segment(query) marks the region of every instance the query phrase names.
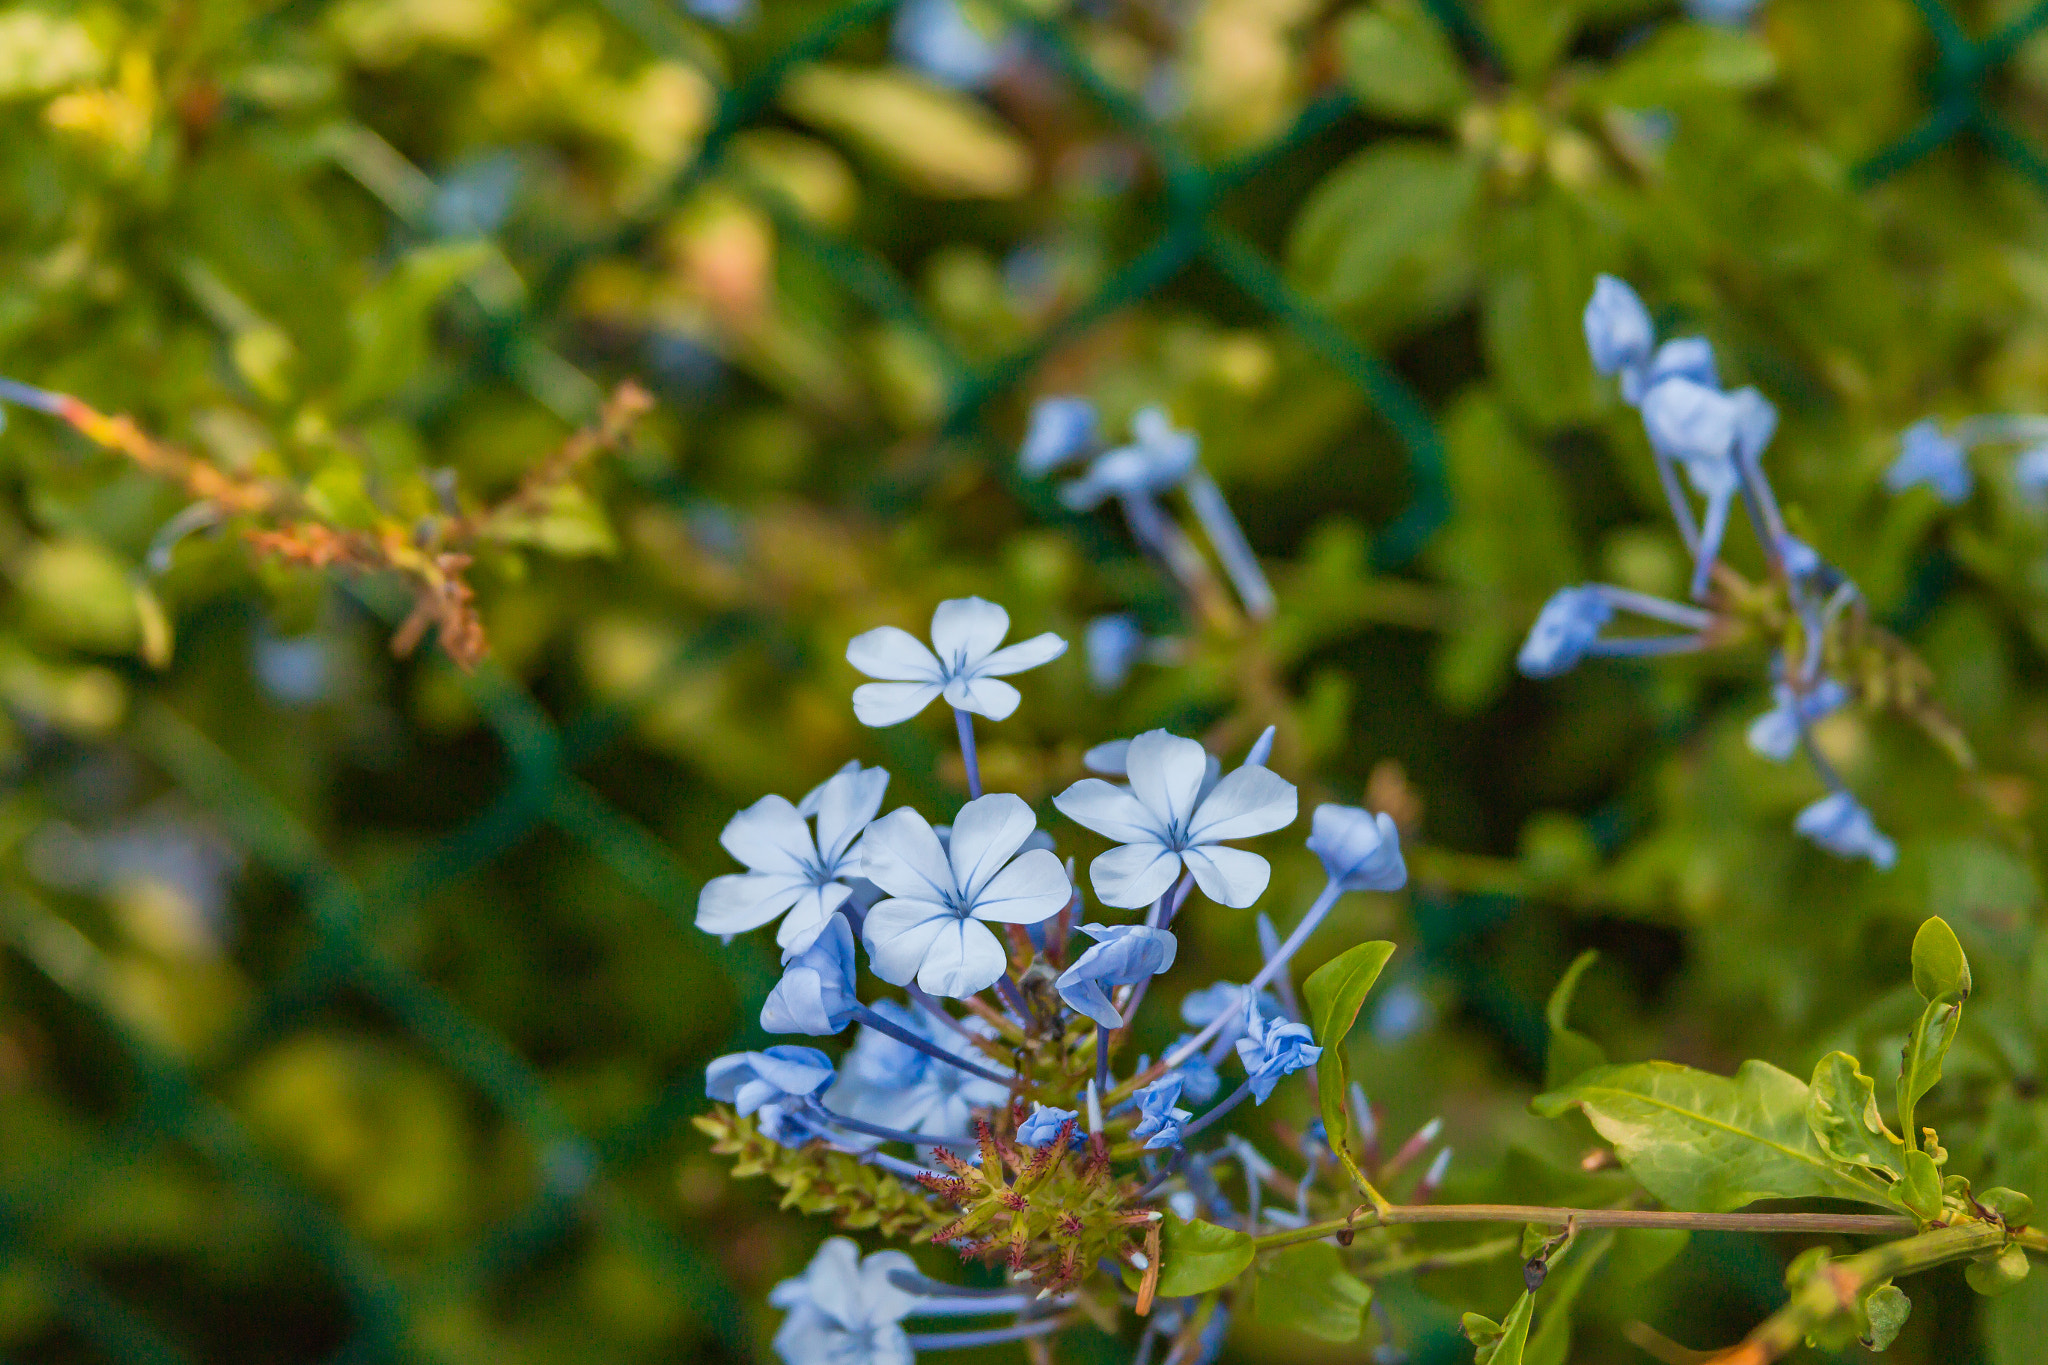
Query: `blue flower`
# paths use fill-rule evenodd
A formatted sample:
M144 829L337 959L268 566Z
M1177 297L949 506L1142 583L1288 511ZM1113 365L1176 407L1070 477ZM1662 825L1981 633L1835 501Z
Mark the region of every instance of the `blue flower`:
M1319 858L1328 877L1348 891L1366 890L1385 891L1397 889L1407 882L1397 826L1388 814L1326 803L1315 810L1307 848Z
M1194 1116L1190 1111L1176 1107L1184 1086L1184 1079L1174 1072L1137 1091L1134 1096L1140 1108L1141 1119L1132 1132L1134 1137L1146 1139L1145 1149L1154 1150L1178 1145L1187 1121Z
M1192 1103L1203 1104L1213 1099L1221 1089L1221 1078L1204 1052L1197 1052L1171 1074L1183 1083L1183 1096ZM1166 1050L1167 1055L1177 1050L1193 1036L1189 1034L1181 1034ZM1261 995L1260 1000L1261 1007L1269 1004L1268 997ZM1143 1070L1147 1062L1141 1061L1139 1069ZM1277 1011L1277 1003L1271 1006Z
M1664 380L1646 393L1641 408L1645 430L1658 452L1681 463L1692 486L1708 501L1698 547L1692 593L1696 599L1705 595L1709 571L1718 557L1734 501L1741 488L1741 473L1736 464L1737 453L1759 453L1775 426L1775 410L1757 394L1752 397L1731 396L1684 377Z
M820 1036L839 1034L862 1006L855 993L855 956L853 936L845 917L836 913L808 948L785 959L784 974L765 1001L760 1018L762 1028L771 1033L799 1033Z
M1056 797L1053 804L1067 817L1116 841L1121 846L1096 858L1089 867L1092 884L1104 904L1124 909L1145 906L1167 892L1184 866L1208 898L1233 908L1247 908L1263 893L1271 875L1265 858L1221 843L1266 833L1290 825L1298 813L1296 788L1263 766L1248 764L1217 780L1211 777L1211 758L1198 742L1155 729L1131 741L1125 760L1131 785L1123 788L1097 778L1082 779Z
M1602 274L1597 277L1594 292L1585 309L1582 325L1594 368L1600 375L1610 375L1648 362L1654 340L1654 324L1641 299L1627 283L1611 275Z
M2036 445L2022 452L2016 459L2013 466L2013 476L2015 484L2023 495L2036 502L2048 501L2048 445Z
M1019 469L1026 477L1039 478L1085 454L1098 444L1098 416L1094 404L1080 397L1062 396L1041 399L1033 405L1026 434L1019 453Z
M1079 1116L1076 1112L1036 1103L1030 1115L1017 1127L1016 1138L1019 1143L1035 1147L1044 1145L1055 1140L1064 1126L1070 1121L1078 1121ZM1081 1131L1077 1122L1076 1132Z
M1673 339L1659 346L1646 364L1624 369L1620 375L1620 391L1625 402L1639 406L1645 395L1666 379L1682 378L1717 391L1720 387L1716 357L1711 344L1705 337L1692 336Z
M1847 690L1833 678L1825 678L1796 700L1792 688L1782 681L1773 685L1774 708L1755 719L1747 731L1747 745L1761 756L1780 762L1788 760L1797 748L1802 724L1809 725L1842 707L1850 700Z
M1076 512L1090 510L1113 496L1132 497L1156 496L1180 484L1195 467L1199 444L1194 434L1175 429L1161 409L1147 407L1132 420L1133 443L1107 451L1091 463L1086 475L1061 489L1061 500Z
M1942 501L1953 505L1966 501L1973 489L1973 476L1964 447L1959 442L1944 434L1934 419L1922 419L1907 428L1900 437L1901 453L1888 470L1885 479L1886 487L1895 494L1919 484L1929 485Z
M1726 27L1737 27L1747 24L1761 4L1763 0L1685 0L1685 9L1695 19L1704 23Z
M818 1049L797 1045L775 1045L763 1051L731 1054L715 1059L706 1069L706 1092L711 1098L732 1103L740 1115L755 1115L758 1130L772 1141L794 1146L820 1134L814 1122L807 1117L809 1101L834 1081L833 1062Z
M959 90L979 90L988 84L1001 64L1002 50L961 8L957 0L902 0L892 30L892 42L900 59L935 80Z
M734 25L751 16L754 10L754 0L685 0L685 7L698 17L723 25Z
M1517 668L1530 678L1550 678L1568 672L1582 660L1612 617L1613 607L1601 590L1587 585L1560 589L1545 604L1517 656Z
M1312 1031L1305 1024L1273 1021L1256 1016L1250 1021L1245 1036L1236 1043L1236 1050L1246 1069L1256 1102L1263 1104L1281 1079L1290 1074L1314 1065L1324 1050L1314 1043Z
M752 929L790 911L777 931L777 943L789 954L808 948L850 896L861 858L853 845L879 809L889 778L887 771L850 765L807 796L799 806L779 796L766 796L734 817L720 834L720 843L751 871L714 878L701 892L695 924L707 932L727 936ZM816 815L816 835L805 819Z
M1086 923L1078 929L1098 940L1061 973L1055 984L1065 1004L1106 1028L1118 1028L1125 1022L1112 1003L1106 988L1135 984L1172 967L1177 947L1175 936L1167 930L1142 926L1112 926Z
M1370 1028L1377 1040L1387 1044L1402 1042L1430 1028L1435 1021L1435 1009L1429 998L1412 982L1403 981L1395 984L1375 1006Z
M1216 1036L1219 1045L1229 1045L1243 1035L1245 1011L1238 1008L1243 989L1242 983L1219 981L1212 985L1188 993L1181 1002L1180 1011L1183 1022L1194 1028L1202 1028L1227 1011L1235 1018ZM1274 1018L1285 1017L1278 1002L1268 991L1263 991L1254 999L1253 1010ZM1167 1049L1167 1056L1177 1052L1186 1040L1185 1036ZM1191 1094L1190 1098L1199 1101L1202 1097Z
M973 1111L1002 1104L1009 1096L1008 1087L940 1061L874 1029L863 1027L845 1061L840 1080L827 1097L831 1108L850 1117L939 1138L953 1138L972 1131ZM944 1051L986 1067L995 1063L957 1031L892 1001L880 1001L873 1008L890 1021L925 1038ZM979 1019L968 1019L960 1026L987 1037L988 1029Z
M1084 631L1084 647L1091 686L1098 692L1113 692L1122 687L1136 661L1142 656L1147 642L1135 619L1127 614L1112 614L1096 617L1090 621Z
M1879 831L1867 811L1847 791L1838 791L1818 800L1801 811L1795 820L1795 831L1826 850L1844 858L1865 857L1881 870L1888 870L1897 862L1896 844Z
M774 1349L787 1365L912 1365L914 1352L900 1323L918 1308L918 1298L894 1285L891 1275L918 1274L914 1261L902 1251L881 1251L861 1259L856 1243L846 1238L830 1238L820 1248L802 1276L780 1282L769 1294L769 1303L790 1313L774 1339Z
M998 648L1009 630L1009 616L1002 607L976 597L943 601L933 613L930 647L897 627L882 627L860 634L849 643L845 657L858 671L882 681L857 686L852 698L856 716L864 726L890 726L912 718L943 695L949 705L1000 721L1011 715L1021 700L1019 691L999 678L1040 666L1065 653L1066 641L1050 631L1006 648Z
M1036 827L1030 807L1015 794L995 793L972 800L960 810L945 846L921 814L903 807L872 824L863 843L865 876L891 896L868 911L863 933L874 973L894 985L907 985L914 977L923 990L963 998L992 985L1007 969L1007 954L987 922L1035 924L1060 912L1073 892L1057 854L1043 848L1024 848Z

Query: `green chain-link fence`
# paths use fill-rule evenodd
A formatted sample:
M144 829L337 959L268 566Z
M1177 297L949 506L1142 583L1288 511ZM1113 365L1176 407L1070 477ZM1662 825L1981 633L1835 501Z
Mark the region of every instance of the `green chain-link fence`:
M661 842L579 775L631 724L633 706L608 707L558 726L512 678L487 666L467 686L502 748L509 781L494 801L401 869L364 885L344 874L289 810L202 732L163 702L144 703L130 731L135 746L302 901L310 942L249 1010L237 1036L198 1072L123 1026L110 1002L106 967L85 937L17 890L0 891L0 928L11 948L116 1037L132 1071L126 1106L97 1149L0 1193L0 1261L25 1260L60 1318L104 1360L173 1364L198 1358L38 1234L40 1225L107 1175L171 1144L200 1155L245 1197L265 1207L327 1275L349 1309L353 1334L326 1358L338 1364L433 1356L415 1329L433 1304L503 1281L581 1227L595 1225L665 1269L669 1286L737 1359L754 1353L742 1310L717 1267L610 1176L672 1135L702 1103L700 1067L679 1069L661 1098L634 1121L595 1136L578 1131L551 1096L539 1070L455 998L379 949L376 933L549 827L583 847L687 932L697 891ZM341 1218L275 1168L210 1086L265 1042L345 993L381 1011L490 1101L527 1137L539 1168L538 1194L527 1207L424 1275L398 1276L347 1230ZM1149 296L1198 263L1219 273L1356 384L1404 446L1410 475L1409 504L1373 541L1382 565L1410 560L1450 512L1440 443L1424 406L1405 381L1297 294L1260 250L1219 221L1218 207L1351 112L1341 93L1314 100L1278 139L1219 165L1204 165L1167 129L1096 72L1057 25L1005 0L1003 7L1048 63L1151 154L1164 190L1159 233L1081 306L1017 353L979 366L958 355L887 262L857 241L828 239L768 189L748 187L788 240L879 315L921 337L941 360L948 386L941 433L1001 450L982 418L1050 349ZM2047 192L2048 167L1987 102L1987 85L2048 17L2048 0L1974 41L1939 0L1916 0L1937 45L1930 112L1918 126L1861 169L1874 183L1968 134ZM563 418L582 419L595 407L599 387L542 341L549 306L580 259L634 246L634 230L566 254L515 309L473 299L484 361ZM733 136L766 116L787 74L890 15L895 0L864 0L841 8L725 94L701 152L657 209L719 169ZM1476 904L1423 906L1422 939L1434 959L1455 963L1475 928L1497 919L1497 908ZM775 971L765 949L737 941L719 956L739 1000L734 1039L744 1039ZM407 228L425 232L427 200L416 171L360 163L350 167ZM656 0L606 0L613 17L669 56L691 56ZM1453 0L1430 3L1476 64L1493 63L1487 35ZM748 627L734 620L707 630L671 662L679 670L714 658ZM1466 991L1485 993L1478 969L1450 973Z

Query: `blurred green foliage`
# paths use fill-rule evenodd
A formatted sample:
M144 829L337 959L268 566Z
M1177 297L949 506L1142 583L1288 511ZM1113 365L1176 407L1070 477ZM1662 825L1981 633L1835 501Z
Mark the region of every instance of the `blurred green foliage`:
M1126 609L1171 645L1114 694L1092 692L1079 651L1041 673L981 755L989 783L1043 802L1093 741L1164 723L1232 748L1277 723L1276 768L1319 798L1367 799L1408 827L1414 889L1340 910L1301 970L1372 934L1401 943L1348 1062L1400 1131L1445 1114L1457 1197L1583 1202L1620 1177L1575 1168L1585 1142L1524 1114L1545 1073L1544 998L1583 948L1570 1037L1618 1061L1767 1059L1801 1076L1830 1049L1896 1054L1919 1008L1903 966L1915 926L1943 915L1977 968L1971 1015L1923 1112L1981 1181L2048 1194L2048 966L2038 853L2048 761L2048 523L1992 465L1966 509L1880 489L1899 429L1920 416L2040 410L2048 380L2048 201L2031 141L2048 135L2048 44L2018 1L1767 0L1752 28L1709 28L1656 1L968 0L977 30L1010 43L979 95L945 88L891 51L892 4L770 0L729 30L651 0L62 3L0 7L0 373L83 398L234 474L286 480L336 524L402 522L503 496L629 375L662 400L628 446L469 571L494 653L476 673L386 649L406 596L389 578L281 566L229 531L189 535L149 566L181 491L32 412L9 413L0 517L0 1353L15 1361L630 1361L758 1355L772 1329L763 1291L806 1259L819 1231L726 1174L690 1127L705 1058L747 1041L772 963L688 927L724 818L766 790L795 795L854 755L895 771L894 794L940 815L963 794L937 729L857 730L843 642L969 591L1006 603L1026 634ZM1832 716L1821 742L1902 850L1890 875L1830 860L1789 829L1818 784L1743 747L1767 694L1763 656L1588 669L1539 688L1511 677L1513 648L1546 595L1583 576L1671 594L1686 569L1635 418L1589 371L1578 316L1598 270L1633 280L1668 331L1699 330L1785 413L1769 467L1796 531L1845 569L1927 662L1979 761L1970 772L1896 719ZM1193 618L1108 518L1071 518L1009 463L1031 395L1085 392L1117 422L1153 402L1193 429L1276 581L1270 625ZM1625 1231L1578 1255L1525 1359L1622 1360L1639 1321L1691 1346L1723 1345L1778 1301L1789 1244ZM1953 1277L1922 1284L1894 1358L2019 1365L2048 1323L2048 1276L1981 1309ZM1458 1359L1453 1304L1510 1301L1512 1265L1390 1282L1379 1299L1417 1359ZM1250 918L1202 907L1181 951L1229 977L1253 949ZM1246 1319L1230 1346L1243 1359L1331 1359L1339 1349ZM1306 899L1313 860L1281 838L1271 905Z

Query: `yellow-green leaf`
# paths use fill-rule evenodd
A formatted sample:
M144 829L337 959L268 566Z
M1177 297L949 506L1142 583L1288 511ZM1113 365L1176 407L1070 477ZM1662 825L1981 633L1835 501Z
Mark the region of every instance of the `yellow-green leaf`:
M1395 949L1391 942L1373 941L1354 946L1314 971L1303 983L1302 991L1314 1037L1323 1050L1316 1066L1320 1109L1327 1134L1333 1147L1346 1142L1347 1122L1348 1059L1343 1045L1366 998Z
M841 137L913 189L936 198L1007 199L1022 195L1032 183L1032 162L1025 144L981 105L961 94L899 70L869 70L812 64L790 74L781 99L792 116Z
M1256 1253L1251 1238L1242 1231L1223 1228L1198 1219L1185 1222L1167 1212L1162 1229L1162 1265L1156 1293L1161 1297L1169 1298L1199 1295L1229 1284L1250 1265Z
M1362 1316L1372 1297L1372 1289L1347 1271L1337 1248L1326 1243L1307 1243L1285 1249L1269 1257L1258 1270L1254 1302L1254 1319L1263 1324L1284 1327L1328 1342L1356 1341L1362 1329Z

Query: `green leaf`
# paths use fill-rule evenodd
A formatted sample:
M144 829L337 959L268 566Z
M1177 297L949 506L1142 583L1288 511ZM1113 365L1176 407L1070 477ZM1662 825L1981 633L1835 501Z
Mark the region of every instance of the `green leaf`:
M1930 1222L1940 1217L1943 1207L1941 1174L1933 1159L1924 1151L1915 1150L1905 1153L1904 1178L1899 1190L1899 1197L1914 1214L1924 1222Z
M1323 1051L1316 1065L1320 1110L1331 1144L1347 1144L1348 1057L1344 1045L1366 998L1396 947L1391 942L1375 941L1355 945L1317 969L1303 982L1302 991L1313 1035Z
M1031 153L1017 135L976 100L904 71L812 65L793 71L782 88L782 103L794 117L841 137L913 190L938 199L1013 199L1025 193L1032 183Z
M1911 956L1914 987L1923 999L1931 1004L1960 1004L1969 997L1972 985L1969 964L1959 941L1950 926L1940 917L1932 917L1923 923L1915 937Z
M1567 49L1580 23L1580 0L1483 0L1484 27L1498 45L1512 75L1524 86L1536 85Z
M1287 1328L1325 1341L1346 1342L1356 1340L1362 1331L1362 1314L1371 1301L1372 1290L1345 1269L1338 1249L1326 1243L1308 1243L1284 1249L1268 1258L1260 1267L1256 1281L1253 1317L1262 1324Z
M1885 1284L1873 1291L1864 1301L1864 1313L1869 1325L1868 1334L1862 1338L1862 1345L1874 1352L1883 1352L1897 1337L1908 1317L1911 1305L1906 1295L1894 1285Z
M334 401L344 412L390 397L419 375L431 357L430 326L434 309L448 290L494 258L495 248L483 241L428 244L408 252L385 278L351 305L347 324L354 346L352 365Z
M1902 1062L1898 1098L1902 1137L1910 1144L1917 1142L1919 1135L1913 1118L1918 1102L1941 1080L1944 1060L1955 1039L1960 1023L1961 1005L1934 1002L1927 1004L1915 1024Z
M1524 1355L1524 1365L1565 1365L1570 1351L1573 1324L1572 1307L1594 1271L1618 1243L1613 1231L1605 1231L1590 1238L1582 1237L1570 1250L1561 1266L1555 1258L1541 1290L1545 1299L1545 1317L1534 1325Z
M1610 255L1603 219L1553 185L1540 190L1531 201L1503 212L1492 242L1493 256L1482 299L1482 336L1488 360L1502 393L1529 419L1545 429L1592 417L1600 403L1584 341L1583 313L1595 277Z
M1809 1088L1796 1078L1762 1061L1750 1060L1730 1079L1664 1061L1604 1067L1582 1076L1567 1088L1537 1096L1531 1109L1551 1118L1576 1105L1616 1150L1622 1162L1645 1188L1674 1208L1692 1211L1731 1211L1761 1199L1825 1197L1892 1206L1875 1177L1836 1166L1821 1149L1807 1121Z
M1807 1119L1823 1152L1836 1161L1881 1172L1893 1180L1902 1177L1905 1143L1884 1124L1877 1101L1874 1081L1862 1073L1857 1058L1837 1050L1826 1055L1816 1067L1810 1088Z
M1588 94L1603 102L1632 109L1669 108L1700 96L1756 89L1773 81L1777 74L1776 60L1769 46L1748 30L1704 25L1669 24L1616 59L1606 72L1589 83Z
M1422 120L1443 117L1456 111L1471 99L1471 90L1459 58L1443 30L1417 0L1381 0L1378 4L1353 12L1338 28L1337 41L1346 80L1366 110L1396 119Z
M1476 264L1468 234L1482 179L1479 161L1431 142L1391 138L1375 143L1330 172L1307 197L1287 243L1291 277L1319 305L1354 316L1374 336L1386 336L1409 324L1448 314L1469 294Z
M1994 1256L1974 1261L1965 1267L1965 1279L1972 1289L1988 1298L2001 1296L2017 1288L2028 1276L2030 1265L2025 1249L2013 1243Z
M1549 1028L1549 1043L1545 1064L1545 1088L1554 1090L1587 1071L1606 1064L1605 1052L1593 1041L1567 1028L1569 1011L1580 978L1598 957L1596 950L1588 949L1580 954L1568 968L1548 1000L1545 1013Z
M1476 1349L1474 1359L1475 1365L1522 1365L1533 1312L1533 1294L1524 1291L1506 1319L1500 1324L1473 1312L1465 1314L1462 1321L1463 1330Z
M1198 1219L1185 1222L1167 1212L1162 1229L1162 1265L1156 1293L1167 1298L1199 1295L1231 1283L1253 1262L1255 1251L1251 1237L1242 1231L1223 1228Z
M2033 1207L2031 1197L2020 1191L2005 1187L1994 1187L1984 1191L1977 1198L1977 1202L1998 1216L2010 1226L2025 1226L2030 1218Z

